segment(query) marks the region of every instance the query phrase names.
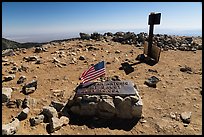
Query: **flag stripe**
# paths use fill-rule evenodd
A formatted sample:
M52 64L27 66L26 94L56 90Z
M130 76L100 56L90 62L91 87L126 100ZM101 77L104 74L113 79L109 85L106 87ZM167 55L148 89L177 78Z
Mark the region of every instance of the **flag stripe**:
M87 77L92 76L90 75L94 75L101 71L105 71L105 68L103 68L103 69L95 71L94 70L89 72L86 76ZM83 80L83 77L82 78Z
M100 73L94 77L94 76L89 78L83 79L82 82L84 83L94 79L105 74L105 72L102 72Z
M84 77L88 72L94 68L93 66L87 70L83 72L80 78Z
M98 75L96 74L100 74L101 72L105 72L105 69L100 69L102 70L99 70L95 72L94 72L90 75L85 76L87 77L82 77L82 80L88 78L93 77Z

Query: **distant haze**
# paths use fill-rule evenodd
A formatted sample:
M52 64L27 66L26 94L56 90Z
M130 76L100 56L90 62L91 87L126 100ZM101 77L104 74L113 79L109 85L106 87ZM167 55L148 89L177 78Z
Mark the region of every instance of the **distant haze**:
M79 37L79 33L82 32L90 34L94 32L104 33L106 32L110 32L114 33L118 31L128 32L129 31L137 34L141 32L149 33L148 20L148 15L152 12L161 12L161 25L155 25L154 34L184 35L189 36L202 36L202 2L2 2L2 37L19 42L46 42L54 40Z

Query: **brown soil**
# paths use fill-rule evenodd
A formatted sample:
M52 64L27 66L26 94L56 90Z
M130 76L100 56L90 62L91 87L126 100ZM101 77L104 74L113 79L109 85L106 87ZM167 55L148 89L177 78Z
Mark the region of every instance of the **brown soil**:
M36 91L29 96L37 100L37 105L31 109L28 118L20 123L21 127L16 134L27 134L31 135L35 134L47 134L45 122L34 127L30 127L29 118L38 115L42 109L43 106L50 105L52 100L66 102L70 96L74 94L74 90L80 82L79 77L83 71L89 68L91 64L95 64L102 60L112 63L106 65L106 77L110 77L115 75L119 76L122 80L130 80L137 85L141 97L143 102L143 119L138 122L129 130L120 129L116 129L108 127L90 127L83 123L79 125L75 124L70 124L51 134L70 135L78 134L85 135L118 135L159 134L178 134L193 135L202 134L202 81L202 51L200 50L195 52L189 51L170 50L161 52L160 60L157 64L153 66L143 63L138 64L133 66L134 72L127 75L125 74L124 70L119 70L121 63L125 62L125 59L129 59L130 64L137 62L135 59L137 55L143 53L143 49L141 48L130 45L124 45L116 42L90 41L86 41L74 40L76 41L64 42L48 48L48 52L34 53L34 48L27 49L27 53L19 53L19 55L5 57L16 63L19 68L22 64L28 67L28 71L18 72L15 75L15 79L8 82L3 82L1 87L16 87L16 90L12 94L11 100L20 99L24 99L26 95L20 92L23 84L19 85L16 83L20 76L23 75L27 78L26 83L36 78L38 82L38 87ZM2 106L2 124L8 123L23 109L17 108L9 108L5 106ZM191 121L186 128L180 118L176 120L170 117L170 112L179 114L186 111L187 112L192 112ZM162 80L157 83L157 88L152 88L145 85L144 81L151 76L155 76ZM36 55L41 57L45 62L42 64L35 64L35 62L27 62L23 61L23 57L29 56ZM52 63L52 57L56 57L62 62L67 63L67 66L58 67L56 64ZM13 65L5 66L3 61L2 66L2 77L8 74ZM85 45L90 43L101 50L85 51ZM180 71L180 68L186 65L192 68L192 74ZM57 89L65 91L63 97L58 97L53 94L52 89L57 91ZM64 51L66 56L61 58L56 54L51 54L52 52L60 50L60 51ZM72 57L74 57L78 60L76 64L69 64ZM87 63L78 59L80 55L85 56ZM68 54L72 51L77 53L75 57ZM157 70L158 73L148 71L148 69ZM117 50L121 50L119 54L114 53ZM83 45L83 48L78 47L79 44ZM77 48L82 50L80 51L76 51ZM142 120L147 120L143 124ZM133 53L129 52L133 49Z

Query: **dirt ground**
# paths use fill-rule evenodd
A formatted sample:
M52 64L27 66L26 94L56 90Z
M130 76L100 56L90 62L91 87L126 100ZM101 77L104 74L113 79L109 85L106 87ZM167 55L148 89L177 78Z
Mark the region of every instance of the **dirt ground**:
M23 84L20 85L16 83L20 76L23 75L27 78L26 83L34 79L38 80L38 87L36 91L28 96L36 99L37 104L31 108L27 119L23 120L20 124L21 128L17 131L17 135L25 134L32 135L47 135L46 127L46 123L42 123L34 127L30 126L29 118L38 115L44 106L50 105L51 101L54 100L62 102L66 102L70 96L74 94L74 90L80 82L79 77L83 72L91 66L91 64L95 64L102 60L106 61L106 77L110 77L115 75L119 76L122 80L130 80L137 85L143 104L143 118L139 121L130 129L119 129L106 126L98 127L90 127L83 122L79 125L75 124L68 124L52 134L53 135L139 135L143 134L148 135L177 135L202 135L202 69L202 50L197 50L196 52L190 51L169 50L161 52L160 60L156 65L152 66L142 63L132 66L135 71L127 75L125 74L124 70L119 70L122 63L128 60L130 64L138 62L135 58L140 54L143 53L143 48L131 45L127 45L114 42L76 40L74 41L66 41L47 48L49 52L34 53L34 48L27 49L25 53L19 52L14 56L10 56L4 57L11 61L15 62L18 67L22 65L29 67L27 71L17 72L14 79L10 81L2 83L2 87L13 87L14 91L10 100L23 99L27 96L20 92ZM2 124L8 123L23 109L19 108L9 108L5 106L2 106ZM143 83L147 79L152 76L157 76L160 80L155 88L149 87ZM45 62L42 64L35 64L35 62L27 62L22 58L33 55L39 56ZM192 112L191 121L186 127L179 116L183 112ZM3 65L6 63L2 61L2 78L6 75L8 75L13 65ZM54 63L52 63L53 57L55 57L62 62L66 63L68 65L59 67ZM192 73L181 72L180 68L185 66L185 65L192 68ZM91 44L100 50L86 50L86 44ZM63 96L56 96L53 92L53 90L63 90ZM174 119L170 117L171 112L177 115L179 119ZM53 53L56 51L63 51L64 56L59 57L59 53ZM70 62L73 57L78 61L74 64L70 64ZM86 58L85 61L78 59L82 54ZM148 71L148 69L157 70L157 73ZM115 53L116 50L122 51L119 53ZM76 53L76 55L71 53L72 52Z

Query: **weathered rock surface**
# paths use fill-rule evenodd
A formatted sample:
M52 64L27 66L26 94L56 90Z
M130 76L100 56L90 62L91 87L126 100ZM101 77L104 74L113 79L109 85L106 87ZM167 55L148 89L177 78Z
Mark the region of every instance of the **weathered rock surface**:
M30 118L30 122L31 126L34 126L39 124L43 122L44 120L44 118L45 116L41 114L42 115L35 116L37 117L32 117Z
M19 130L20 126L20 121L16 118L11 122L7 124L3 125L2 126L2 135L13 135Z
M10 100L11 96L11 94L13 90L10 88L3 87L2 90L2 103L8 102Z
M50 132L53 132L60 129L63 125L67 125L69 123L69 119L66 117L62 116L61 118L53 117L51 119L49 125L50 123Z
M56 109L53 107L48 106L44 106L41 114L43 114L48 121L51 121L49 120L53 117L58 117L58 113Z

